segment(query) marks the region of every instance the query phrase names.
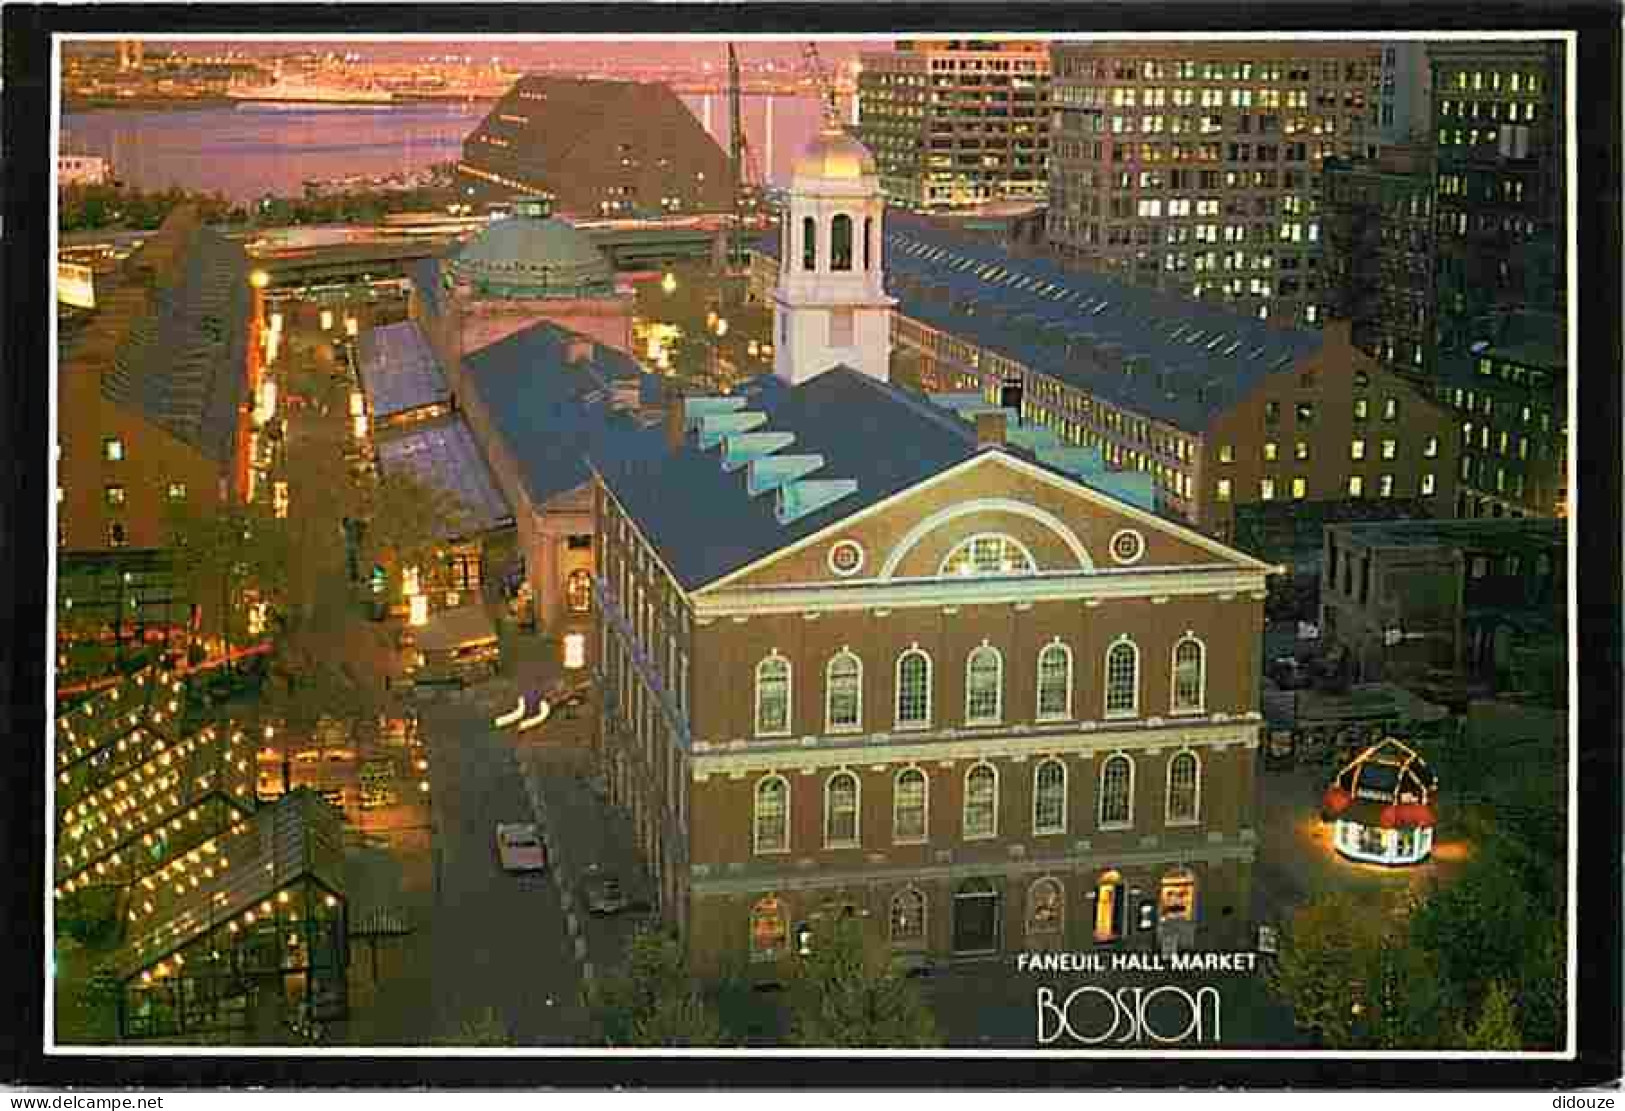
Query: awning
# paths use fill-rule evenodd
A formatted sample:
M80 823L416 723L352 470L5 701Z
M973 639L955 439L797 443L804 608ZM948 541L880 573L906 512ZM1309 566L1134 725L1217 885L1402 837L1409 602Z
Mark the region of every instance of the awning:
M475 605L442 610L432 613L427 624L416 632L416 643L419 650L426 653L451 651L464 647L497 642L496 628L483 607Z

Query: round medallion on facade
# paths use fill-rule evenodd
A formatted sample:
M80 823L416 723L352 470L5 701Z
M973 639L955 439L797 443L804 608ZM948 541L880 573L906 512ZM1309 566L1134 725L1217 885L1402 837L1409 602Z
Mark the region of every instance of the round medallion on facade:
M831 571L838 576L849 577L859 572L863 566L865 554L861 545L852 540L842 540L833 545L829 552L828 561Z
M1111 555L1115 562L1126 565L1138 562L1144 556L1145 544L1143 534L1132 529L1121 529L1112 536L1109 547Z

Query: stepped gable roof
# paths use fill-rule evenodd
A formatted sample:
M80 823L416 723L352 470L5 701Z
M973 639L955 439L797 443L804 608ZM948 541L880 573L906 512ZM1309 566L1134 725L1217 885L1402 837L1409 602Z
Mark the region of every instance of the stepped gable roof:
M883 262L889 293L899 299L898 311L1075 386L1113 404L1192 432L1200 432L1271 373L1284 371L1320 347L1324 339L1316 331L1283 327L1240 314L1218 304L1135 286L1094 274L1065 271L1050 260L1011 257L1004 249L890 210L887 215ZM774 234L757 242L757 252L777 259L780 247Z

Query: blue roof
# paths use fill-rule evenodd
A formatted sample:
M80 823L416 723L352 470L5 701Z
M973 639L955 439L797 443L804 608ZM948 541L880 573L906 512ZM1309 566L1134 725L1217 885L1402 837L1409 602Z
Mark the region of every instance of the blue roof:
M450 390L432 349L415 321L404 321L370 328L361 335L359 345L361 382L375 420L444 402L450 397Z
M426 307L435 315L440 315L444 311L440 301L441 285L440 287L441 261L439 257L432 256L412 261L407 268L410 278Z
M902 313L1083 390L1110 403L1191 432L1204 432L1214 417L1237 403L1271 372L1285 369L1322 346L1319 332L1270 324L1214 303L1123 283L1100 275L1065 271L1050 260L1013 258L1006 251L904 215L887 212L884 259L888 287ZM779 249L776 234L758 242L756 251L776 259Z
M498 488L466 422L460 415L426 425L415 425L380 438L375 444L380 467L385 473L405 471L414 475L419 482L452 494L468 516L463 520L447 526L446 539L475 535L512 525L514 516Z
M783 452L823 456L814 480L855 480L856 491L781 526L772 493L751 497L747 490L749 467L723 471L721 447L702 451L691 434L680 451L666 451L662 432L654 434L660 445L656 453L595 461L605 481L685 588L693 589L754 562L841 519L885 499L976 454L974 431L951 415L849 368L838 366L792 388L770 375L751 380L739 392L749 409L767 414L766 430L794 434L795 442Z

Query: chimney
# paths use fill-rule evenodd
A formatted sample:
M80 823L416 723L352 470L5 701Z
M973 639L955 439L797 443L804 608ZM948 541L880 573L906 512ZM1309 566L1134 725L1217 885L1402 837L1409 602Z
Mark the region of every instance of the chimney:
M1005 444L1007 431L1007 414L1001 411L977 413L975 419L976 436L978 449L1001 447Z
M1022 409L1024 396L1024 380L1019 374L1002 378L1000 386L1000 408L1013 409L1019 413Z

